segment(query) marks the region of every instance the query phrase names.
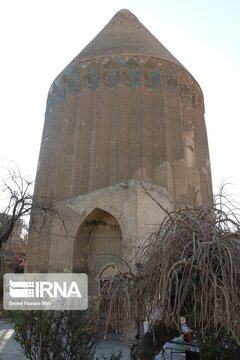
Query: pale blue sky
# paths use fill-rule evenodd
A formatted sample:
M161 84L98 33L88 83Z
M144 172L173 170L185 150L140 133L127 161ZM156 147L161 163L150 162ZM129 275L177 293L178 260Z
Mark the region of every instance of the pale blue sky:
M213 182L215 192L223 179L233 184L228 190L240 201L240 167L239 163L240 97L239 87L240 81L240 0L170 0L166 1L158 0L139 1L131 0L103 0L99 1L65 0L0 0L0 44L1 48L0 65L0 97L1 101L0 112L0 166L6 165L5 157L18 163L24 174L35 175L44 116L47 93L51 83L58 74L105 25L118 10L125 8L131 10L148 29L153 33L194 76L202 88L205 98L206 120L210 151Z

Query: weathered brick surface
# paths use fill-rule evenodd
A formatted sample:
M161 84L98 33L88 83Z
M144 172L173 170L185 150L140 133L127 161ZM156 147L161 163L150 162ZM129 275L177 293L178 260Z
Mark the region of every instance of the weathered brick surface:
M66 199L133 179L141 179L166 188L171 194L175 202L182 200L193 201L193 194L199 191L199 202L207 202L212 194L208 148L204 117L204 103L202 91L193 77L153 35L126 9L116 14L107 26L98 35L63 71L54 81L49 92L35 191L36 195L49 197L55 201Z
M159 75L159 81L154 85L144 81L144 73L149 64L149 57L133 57L122 55L111 59L105 57L87 61L80 64L82 77L74 94L68 79L73 75L63 76L57 87L50 93L41 149L38 174L36 181L36 195L47 196L56 201L86 193L128 180L135 179L146 180L165 188L172 194L174 201L185 200L192 201L192 192L188 186L192 186L194 192L199 191L199 202L207 202L211 192L211 180L206 132L204 120L203 98L201 90L191 75L177 65L151 58L153 71L148 71L149 76ZM104 83L104 62L114 64L115 68L109 73L109 77L119 72L119 82L112 87ZM96 63L98 67L91 71L91 66ZM89 88L92 80L96 88ZM127 64L127 77L124 68ZM59 93L65 96L59 98ZM135 75L139 76L139 83ZM132 63L127 63L131 59Z
M79 271L85 271L90 263L98 264L96 273L100 274L104 263L108 263L110 257L121 269L125 261L130 264L140 245L162 220L165 214L149 196L144 189L148 191L164 206L170 210L173 206L170 197L166 190L155 185L131 179L128 183L122 183L68 200L58 202L54 210L49 212L47 217L42 220L43 224L33 227L29 244L28 271L56 271L60 272ZM110 254L97 258L92 257L102 252ZM125 260L117 259L114 254ZM39 218L39 212L35 217Z
M126 9L116 14L107 26L63 71L54 81L49 92L35 187L36 202L46 201L49 211L33 212L32 230L29 241L28 256L28 271L86 271L89 275L90 297L98 295L100 278L126 268L147 236L162 220L165 214L145 192L144 187L165 207L171 208L183 201L193 202L198 191L197 203L211 202L212 190L207 137L204 118L204 103L202 91L195 79L171 53Z
M55 201L66 199L133 179L142 179L166 188L171 194L174 201L186 200L193 201L192 193L199 191L199 202L206 202L211 195L211 180L206 132L204 120L203 97L200 87L188 72L177 65L158 59L141 56L119 56L112 57L100 57L78 63L80 81L74 82L76 74L75 68L68 74L63 74L49 95L38 169L35 193L40 196L48 196ZM109 65L110 70L106 71L105 64ZM114 82L115 77L120 80ZM106 78L110 79L106 84Z

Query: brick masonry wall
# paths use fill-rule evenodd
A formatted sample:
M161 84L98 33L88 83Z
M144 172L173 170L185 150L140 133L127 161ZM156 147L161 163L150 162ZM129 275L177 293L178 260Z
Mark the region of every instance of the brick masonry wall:
M133 180L122 183L68 200L59 202L43 221L43 214L37 213L33 222L28 251L28 271L48 271L65 272L86 270L87 264L87 259L98 252L104 249L121 257L130 264L140 245L164 218L165 214L147 194L144 188L167 208L171 209L173 205L169 194L165 189L149 183ZM94 233L96 238L102 238L101 243L94 240ZM108 241L108 237L114 240ZM101 270L100 265L97 272ZM119 261L122 267L123 262Z
M163 220L165 214L161 208L148 196L147 191L160 203L170 211L173 207L173 203L168 192L164 189L150 183L133 180L122 183L68 200L60 202L51 210L45 218L42 213L36 212L29 243L27 272L86 272L89 277L89 301L96 301L100 287L100 279L108 277L119 271L127 271L129 265L133 264L135 255L141 245ZM134 341L138 326L134 323L130 324L122 322L122 335L118 335L120 340L127 343Z
M161 59L144 56L121 56L100 57L79 63L69 68L67 73L58 79L52 86L49 94L35 189L35 195L46 196L54 201L66 199L110 186L125 181L136 179L148 181L167 189L175 202L182 201L194 202L194 193L199 192L198 199L199 203L208 202L212 195L211 179L207 139L204 118L204 105L202 92L198 84L188 72L179 66Z
M127 264L131 264L140 246L163 220L165 214L147 194L144 188L166 208L171 209L182 201L194 203L196 194L199 205L212 201L212 189L207 137L204 118L204 103L202 91L193 77L143 25L128 10L121 10L97 36L64 70L53 83L49 91L35 187L35 203L45 206L43 211L36 207L32 215L32 225L28 249L28 271L53 272L87 272L89 276L89 294L92 299L98 295L100 278L120 270L127 271ZM136 335L136 324L126 325L121 339L126 340Z

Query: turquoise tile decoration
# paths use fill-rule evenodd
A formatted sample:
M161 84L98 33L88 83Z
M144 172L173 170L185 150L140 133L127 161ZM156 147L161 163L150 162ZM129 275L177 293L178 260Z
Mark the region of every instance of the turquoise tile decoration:
M158 63L153 60L145 62L141 59L136 57L122 57L113 57L108 59L104 58L85 61L76 65L71 65L67 67L63 74L59 76L52 86L52 90L49 94L47 105L47 111L55 104L65 100L67 93L76 94L85 89L95 90L102 86L106 87L110 89L114 89L121 85L124 85L131 89L133 89L142 86L151 90L162 87L162 75ZM164 78L164 89L170 92L177 91L177 74L174 72L168 72Z

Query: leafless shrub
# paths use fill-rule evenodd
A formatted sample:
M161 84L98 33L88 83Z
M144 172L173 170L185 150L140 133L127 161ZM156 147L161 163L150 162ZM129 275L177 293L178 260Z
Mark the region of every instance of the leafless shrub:
M122 319L130 321L148 319L152 325L161 320L168 326L180 328L180 316L186 316L190 328L199 330L203 338L208 331L213 329L217 331L223 329L229 333L238 341L240 341L240 276L240 223L237 215L238 209L230 204L226 196L222 192L216 197L212 206L190 206L186 204L171 212L166 211L166 217L157 230L141 248L136 259L137 266L126 273L118 274L106 285L111 296L108 317L108 322L116 322L120 313Z
M14 226L20 218L23 219L29 217L30 212L32 207L32 187L33 183L27 179L22 176L17 166L16 169L8 169L8 175L2 182L2 187L1 191L2 203L5 205L1 212L0 219L0 248L2 248L3 243L7 241L11 234L13 230Z

